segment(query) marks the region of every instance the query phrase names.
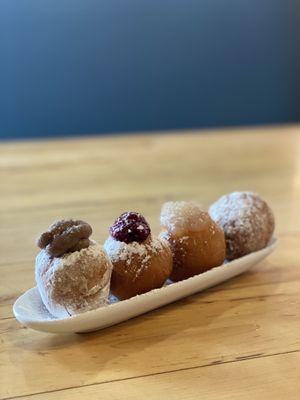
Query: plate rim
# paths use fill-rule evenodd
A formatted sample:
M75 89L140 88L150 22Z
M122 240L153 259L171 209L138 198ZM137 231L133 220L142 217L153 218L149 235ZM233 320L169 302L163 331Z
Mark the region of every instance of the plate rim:
M279 239L273 236L268 245L262 249L251 253L222 265L213 268L205 272L186 279L150 291L140 295L137 295L128 299L119 301L106 306L91 310L65 318L60 319L56 318L47 320L32 319L18 313L18 307L23 298L27 296L29 292L38 291L37 285L27 290L16 299L13 305L13 313L15 317L21 324L34 329L33 326L38 327L49 327L53 328L57 325L64 326L85 320L93 318L93 315L96 319L98 311L108 313L117 309L118 308L126 308L128 304L139 301L143 301L149 294L160 293L164 291L176 290L180 286L188 285L188 282L196 281L204 276L214 273L222 267L228 266L233 268L241 259L246 260L252 258L254 254L261 253L265 253L265 257L276 249ZM230 278L226 280L232 279Z

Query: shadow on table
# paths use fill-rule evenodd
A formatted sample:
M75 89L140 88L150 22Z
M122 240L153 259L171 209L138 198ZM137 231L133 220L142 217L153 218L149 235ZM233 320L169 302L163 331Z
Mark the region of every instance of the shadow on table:
M250 336L259 336L259 326L253 319L253 303L255 298L255 315L269 313L266 298L276 295L276 285L268 285L268 267L262 275L259 270L250 272L202 293L194 295L117 325L94 333L65 335L52 335L35 333L44 337L27 338L26 346L22 342L22 348L49 361L49 367L62 366L66 373L66 380L70 375L70 386L74 385L70 374L81 376L81 385L150 374L168 370L175 370L193 366L213 365L238 358L241 354L239 347L245 351L244 341ZM256 288L257 295L251 296L252 286ZM32 372L28 372L28 379L33 380ZM253 351L250 345L249 352Z

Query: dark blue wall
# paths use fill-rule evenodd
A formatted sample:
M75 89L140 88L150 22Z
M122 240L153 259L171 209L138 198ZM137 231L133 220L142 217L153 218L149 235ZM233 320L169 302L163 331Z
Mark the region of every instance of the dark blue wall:
M52 135L161 129L294 121L300 121L300 0L56 0L0 0L0 137L45 136Z

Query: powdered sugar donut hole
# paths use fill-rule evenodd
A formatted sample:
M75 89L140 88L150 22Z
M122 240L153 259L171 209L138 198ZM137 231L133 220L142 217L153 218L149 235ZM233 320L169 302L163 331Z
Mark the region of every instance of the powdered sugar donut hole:
M209 207L209 213L212 218L224 231L226 243L226 259L232 260L243 256L266 247L272 236L275 224L273 212L265 201L256 193L244 191L246 192L234 192L223 196Z
M103 245L113 264L113 269L111 283L111 293L122 300L141 294L145 293L151 290L162 287L164 283L168 278L172 270L172 263L173 265L172 254L168 242L162 239L154 238L150 235L144 242L140 243L136 242L126 243L115 239L110 235Z
M43 303L51 314L58 318L63 318L87 311L95 309L106 304L108 298L112 265L107 255L101 246L92 240L88 247L72 253L68 253L60 257L51 257L45 249L41 250L36 259L35 274L37 284Z

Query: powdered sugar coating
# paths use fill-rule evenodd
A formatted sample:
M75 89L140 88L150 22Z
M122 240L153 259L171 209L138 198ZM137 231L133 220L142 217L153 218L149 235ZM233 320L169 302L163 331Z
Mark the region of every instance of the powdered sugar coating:
M121 261L126 261L129 268L135 268L135 276L134 280L138 278L143 271L148 268L152 253L153 254L158 254L168 248L168 243L163 239L156 238L150 240L143 243L134 242L130 243L125 243L116 240L110 235L104 244L104 248L113 263ZM138 257L138 263L132 261Z
M258 194L251 192L235 192L223 196L209 208L209 213L212 218L224 231L226 241L227 253L227 259L231 260L261 249L267 245L274 231L274 216L272 211L264 200Z
M106 240L104 247L112 261L113 267L111 283L111 293L121 299L126 299L149 291L161 287L171 274L173 262L171 250L167 241L163 239L149 237L142 243L135 242L129 243L120 242L111 237Z
M161 226L169 231L173 233L178 231L187 232L187 231L194 232L198 231L202 228L203 224L208 218L207 212L204 211L198 203L191 201L178 201L174 202L170 201L165 203L161 209L160 222Z
M97 308L106 304L109 292L109 285L112 268L112 264L101 246L92 241L89 247L73 253L66 254L61 257L51 257L46 250L41 250L36 259L36 263L35 274L38 287L43 302L51 314L58 318L62 318L89 310Z

